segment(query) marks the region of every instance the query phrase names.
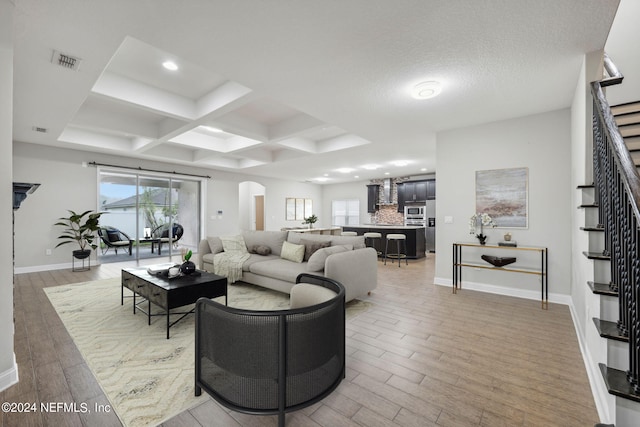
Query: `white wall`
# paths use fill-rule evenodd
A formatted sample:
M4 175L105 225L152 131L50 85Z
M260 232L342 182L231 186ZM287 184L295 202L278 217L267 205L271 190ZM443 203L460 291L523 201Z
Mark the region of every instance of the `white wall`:
M0 211L0 222L8 226L12 221L12 169L11 156L12 152L13 100L13 47L11 33L14 7L10 1L2 0L0 4L0 146L3 154L0 158L0 180L4 183L0 192L0 199L5 200ZM0 245L0 392L18 380L18 371L15 362L13 337L14 333L13 312L13 273L12 238L5 238ZM25 207L30 201L24 201Z
M323 223L331 226L331 204L332 200L337 200L356 199L360 201L360 222L361 224L370 222L370 218L367 212L367 185L370 181L357 181L348 183L324 185L322 195L325 202L322 211L317 214L319 218L324 220Z
M70 209L77 211L97 209L97 169L93 167L83 167L81 162L92 162L173 171L212 176L206 183L205 217L203 235L231 235L242 231L239 183L246 181L254 181L266 187L265 205L266 229L277 230L283 227L300 224L285 220L285 197L312 198L315 210L322 207L321 187L317 184L303 183L168 164L108 155L15 142L13 146L13 179L17 181L38 182L42 186L32 195L16 217L16 267L18 272L65 267L71 263L69 247L63 246L54 250L51 256L45 255L46 249L55 248L60 229L52 225ZM221 219L216 215L219 210L223 211ZM325 226L321 217L319 226Z
M567 303L570 292L571 224L572 201L570 183L570 111L565 109L546 113L444 132L437 134L437 149L436 250L438 254L436 261L436 283L450 286L452 278L452 243L458 241L472 241L473 236L469 235L468 220L475 211L475 171L480 170L525 167L529 168L528 229L509 229L514 239L520 246L546 246L549 250L549 287L550 299ZM488 291L493 286L499 286L498 292L536 299L540 299L540 287L539 276L465 268L462 279L477 287ZM498 242L507 229L488 229L489 242ZM453 224L444 224L443 219L446 215L453 217ZM519 250L516 257L523 258L530 256ZM529 259L533 266L539 265L537 259ZM515 256L501 250L500 256Z

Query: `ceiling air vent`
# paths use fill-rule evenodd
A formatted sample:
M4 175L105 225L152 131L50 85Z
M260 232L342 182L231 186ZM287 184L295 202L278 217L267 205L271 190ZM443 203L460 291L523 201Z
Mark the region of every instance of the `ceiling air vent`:
M70 69L76 71L79 69L80 64L82 60L79 58L68 55L58 51L54 50L52 59L52 63L60 66L64 68Z
M43 127L33 126L32 129L33 131L43 133L47 133L48 131L48 129Z

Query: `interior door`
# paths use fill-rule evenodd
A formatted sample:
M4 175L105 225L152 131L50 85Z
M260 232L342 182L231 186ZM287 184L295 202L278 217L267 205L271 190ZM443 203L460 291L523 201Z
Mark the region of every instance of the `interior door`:
M262 231L264 230L264 198L263 194L254 196L255 216L255 229Z

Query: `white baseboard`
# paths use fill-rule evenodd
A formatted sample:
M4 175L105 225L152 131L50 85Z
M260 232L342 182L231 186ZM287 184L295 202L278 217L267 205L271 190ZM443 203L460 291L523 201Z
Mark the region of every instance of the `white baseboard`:
M14 269L14 273L17 274L29 273L45 271L53 270L72 269L72 263L63 263L61 264L55 264L43 265L24 267L17 267ZM101 264L93 259L91 265L92 266L98 266ZM77 265L76 263L76 268L78 268Z
M13 366L8 370L4 372L0 373L0 392L6 389L15 384L19 381L18 371L18 367L15 358L15 353L13 356Z
M464 281L462 290L466 289L483 292L501 295L541 301L541 295L540 291L535 291L504 287L484 283ZM549 302L567 305L571 305L571 298L569 295L549 293L548 297ZM452 286L452 279L435 277L434 280L434 284L441 286Z
M598 364L593 361L587 348L585 342L586 336L580 327L572 300L569 307L579 344L580 351L582 355L597 411L601 422L612 423L614 419L609 412L609 406L607 402L609 394L601 374Z

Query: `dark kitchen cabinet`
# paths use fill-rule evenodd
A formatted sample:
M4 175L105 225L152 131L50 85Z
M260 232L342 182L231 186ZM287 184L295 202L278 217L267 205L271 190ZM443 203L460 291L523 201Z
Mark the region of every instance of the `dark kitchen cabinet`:
M421 203L427 201L428 189L428 181L408 181L403 183L402 182L403 192L403 204L412 203Z
M367 185L367 213L375 213L378 209L379 200L378 202L379 193L379 185L374 184Z
M405 188L403 183L398 183L396 184L397 192L397 212L405 214L404 213L404 208L405 202L404 200Z
M427 190L426 199L429 200L435 200L436 198L436 181L434 180L428 180L426 181L427 185Z

